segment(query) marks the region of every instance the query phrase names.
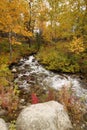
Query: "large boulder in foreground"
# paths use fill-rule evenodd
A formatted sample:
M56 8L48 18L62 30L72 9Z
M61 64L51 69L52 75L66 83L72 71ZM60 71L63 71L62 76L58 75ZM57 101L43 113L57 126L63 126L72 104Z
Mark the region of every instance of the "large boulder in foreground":
M5 122L1 117L0 119L0 130L8 130L7 126Z
M32 105L27 107L20 113L18 118L17 121L17 130L70 130L68 129L72 128L72 126L68 116L66 112L61 104L55 101L48 101L50 102L41 103Z

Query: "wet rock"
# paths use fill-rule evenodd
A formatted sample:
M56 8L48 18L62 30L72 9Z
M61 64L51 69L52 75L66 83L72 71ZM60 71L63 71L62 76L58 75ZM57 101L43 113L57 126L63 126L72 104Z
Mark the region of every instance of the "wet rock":
M83 77L85 76L81 75L78 77L82 80L85 78Z
M21 67L17 67L18 72L25 69L24 66L19 66Z
M18 118L17 121L17 128L15 129L20 130L70 130L68 129L72 128L72 126L68 116L62 105L57 102L53 101L49 101L51 102L42 103L33 105L31 105L27 107L20 113Z
M5 122L1 117L0 119L0 130L8 130L7 126Z
M16 81L14 82L18 83L19 88L21 88L20 85L24 84L21 82L23 81Z
M23 64L23 60L21 61L17 64L17 66L21 66Z
M14 75L15 80L17 77L18 79L18 74L16 72Z
M25 67L26 70L27 68L29 72L30 67L29 64L25 64L24 68Z
M39 66L38 62L37 61L36 66Z
M33 61L31 62L35 62L35 58L31 60Z
M21 79L19 80L27 80L28 79L26 75L21 76Z
M22 66L21 66L17 68L17 73L20 74L25 74L26 73L26 69Z
M33 75L30 75L30 76L29 80L34 81L36 80L36 76L35 78L36 75L37 74Z
M28 81L26 82L32 85L36 84L35 83L35 81Z

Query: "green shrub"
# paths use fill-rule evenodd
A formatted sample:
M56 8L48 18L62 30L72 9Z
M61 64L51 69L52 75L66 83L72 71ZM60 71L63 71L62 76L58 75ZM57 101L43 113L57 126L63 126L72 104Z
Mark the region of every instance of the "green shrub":
M12 121L11 122L9 128L9 130L16 130L16 121L14 120Z
M39 52L36 57L37 57L37 58L47 69L57 71L59 72L72 73L82 72L83 73L87 72L86 69L87 71L87 62L86 64L87 60L86 61L87 57L87 54L84 52L78 53L80 54L69 52L67 45L70 43L61 43L59 42L52 46L53 45L50 45L46 47L46 46L44 47L42 46Z

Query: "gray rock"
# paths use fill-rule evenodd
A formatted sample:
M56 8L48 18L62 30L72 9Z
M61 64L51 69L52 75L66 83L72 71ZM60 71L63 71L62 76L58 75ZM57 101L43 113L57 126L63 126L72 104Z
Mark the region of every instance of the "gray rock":
M5 122L1 117L0 119L0 130L8 130L7 126Z
M71 122L70 121L68 115L61 104L55 101L49 101L51 102L42 103L31 105L27 107L20 113L18 118L17 121L16 126L17 128L15 129L20 130L68 130L72 128Z
M5 116L7 113L7 111L3 109L1 109L0 112L0 116Z

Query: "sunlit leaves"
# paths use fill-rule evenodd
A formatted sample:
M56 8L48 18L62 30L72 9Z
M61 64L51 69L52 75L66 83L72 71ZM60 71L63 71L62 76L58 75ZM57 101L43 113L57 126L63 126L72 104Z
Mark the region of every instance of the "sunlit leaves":
M11 0L13 1L3 0L5 1L0 1L0 30L4 31L5 32L12 32L20 34L24 31L24 32L28 30L25 30L25 22L28 21L29 21L29 9L28 2L24 0ZM32 35L29 33L25 32L27 33L27 36L29 36L29 34Z
M74 37L73 41L70 43L69 50L74 53L78 54L84 51L83 39L82 38L78 38Z

